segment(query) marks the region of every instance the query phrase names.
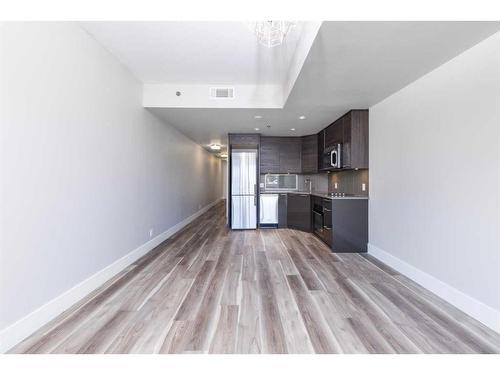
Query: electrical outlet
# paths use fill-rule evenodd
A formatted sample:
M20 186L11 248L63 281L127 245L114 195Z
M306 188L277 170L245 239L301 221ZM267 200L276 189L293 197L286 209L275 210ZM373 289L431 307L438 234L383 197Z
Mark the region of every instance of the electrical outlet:
M153 229L152 227L149 231L149 238L152 238L153 234Z
M362 183L362 191L366 191L366 184L364 183Z

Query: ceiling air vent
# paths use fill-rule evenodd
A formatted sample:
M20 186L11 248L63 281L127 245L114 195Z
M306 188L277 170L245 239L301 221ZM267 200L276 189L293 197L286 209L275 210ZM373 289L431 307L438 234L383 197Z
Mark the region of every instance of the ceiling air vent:
M210 89L210 98L215 99L233 99L234 97L234 88L230 87L215 87Z

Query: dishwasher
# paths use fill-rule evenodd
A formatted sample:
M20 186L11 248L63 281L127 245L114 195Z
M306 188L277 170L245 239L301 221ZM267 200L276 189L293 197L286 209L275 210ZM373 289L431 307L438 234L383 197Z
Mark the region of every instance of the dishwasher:
M260 209L259 222L261 227L267 227L276 228L278 225L278 204L279 194L260 194Z

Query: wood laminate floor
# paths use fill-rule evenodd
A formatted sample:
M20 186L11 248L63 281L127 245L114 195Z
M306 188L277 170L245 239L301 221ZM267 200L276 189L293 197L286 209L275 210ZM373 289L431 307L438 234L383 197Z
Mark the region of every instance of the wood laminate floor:
M351 254L334 254L312 234L287 229L247 231L231 231L225 226L224 205L219 204L191 224L14 348L12 353L498 353L500 349L500 336L418 285L367 255Z

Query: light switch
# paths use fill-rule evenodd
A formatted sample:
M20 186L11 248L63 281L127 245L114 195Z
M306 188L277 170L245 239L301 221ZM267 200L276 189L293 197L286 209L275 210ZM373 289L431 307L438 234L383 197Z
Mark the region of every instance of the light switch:
M336 181L334 184L334 188L337 189L338 188L338 184Z
M366 191L366 184L364 183L362 183L362 191Z

